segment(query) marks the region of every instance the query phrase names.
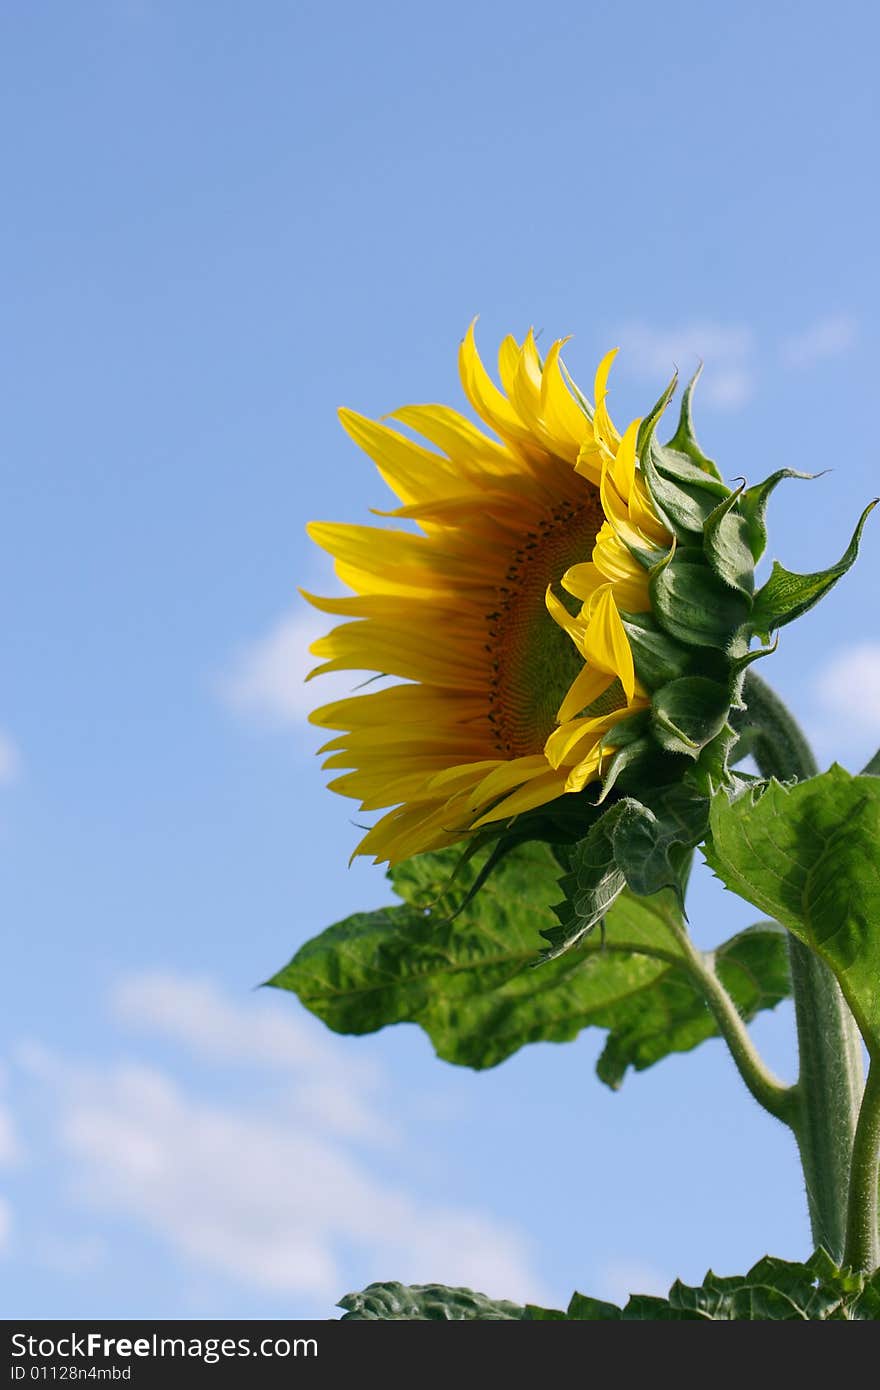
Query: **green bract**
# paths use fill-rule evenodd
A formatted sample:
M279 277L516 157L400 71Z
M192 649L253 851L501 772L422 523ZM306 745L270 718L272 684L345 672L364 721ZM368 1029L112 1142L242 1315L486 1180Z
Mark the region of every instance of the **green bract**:
M743 686L748 666L774 649L763 645L775 630L796 619L822 598L855 561L863 525L875 502L866 506L843 557L828 569L812 574L795 574L775 563L767 583L756 589L755 568L766 547L765 509L773 489L784 479L810 477L785 468L753 487L728 488L697 443L690 414L694 380L686 388L676 435L664 446L656 438L657 423L674 381L646 422L639 439L641 469L655 510L674 540L661 557L634 546L631 553L648 572L651 612L621 614L639 682L650 695L650 707L618 725L605 738L612 752L599 794L590 789L582 798L580 825L587 833L572 846L567 835L554 836L553 811L534 817L534 826L557 846L567 873L561 884L565 897L557 909L559 926L545 933L550 958L571 947L596 925L624 884L640 895L671 887L682 897L692 849L705 837L712 793L742 785L731 765L750 749L736 731L737 716L744 711ZM511 833L518 840L529 833L529 817L522 817Z

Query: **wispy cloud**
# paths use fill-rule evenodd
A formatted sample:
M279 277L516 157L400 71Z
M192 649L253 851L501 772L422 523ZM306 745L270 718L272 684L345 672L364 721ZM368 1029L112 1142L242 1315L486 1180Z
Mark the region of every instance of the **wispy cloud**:
M237 714L270 726L305 727L308 713L319 705L350 692L363 677L350 673L332 673L321 677L319 687L306 683L306 677L320 662L308 652L310 645L335 625L334 620L316 612L307 611L285 614L262 635L240 649L233 657L228 670L217 683L217 690L224 703Z
M668 379L675 366L686 379L692 374L701 360L705 364L700 387L702 401L719 409L737 409L751 397L754 387L753 357L754 339L751 330L742 325L726 325L714 322L695 320L677 327L660 328L641 321L633 321L622 326L615 335L621 347L621 368L642 379L657 384Z
M12 783L18 776L21 769L21 758L18 748L10 736L0 729L0 785Z
M215 987L173 976L129 980L115 992L114 1011L184 1049L216 1067L215 1087L181 1083L175 1061L161 1069L135 1061L87 1065L33 1045L20 1051L20 1061L45 1105L75 1204L113 1217L109 1240L125 1239L126 1222L145 1228L165 1245L182 1268L215 1273L270 1294L298 1295L309 1305L330 1306L353 1279L352 1268L369 1269L368 1277L469 1284L492 1293L526 1299L544 1296L530 1268L524 1242L517 1231L467 1205L437 1204L423 1198L403 1176L386 1177L362 1148L302 1102L296 1088L261 1100L261 1088L248 1083L244 1100L233 1099L229 1063L286 1071L303 1083L337 1085L343 1043L337 1056L289 1030L274 1017L277 1007L260 996L235 1002ZM186 1021L185 1009L194 1002L195 1024Z
M865 764L880 744L880 642L865 641L842 648L831 654L814 679L812 686L813 712L808 721L810 735L822 760L836 756L857 768Z
M790 368L799 369L809 368L825 360L843 355L853 347L858 335L858 326L854 316L846 314L837 314L818 319L802 331L786 338L781 345L780 352L783 363Z
M844 648L833 654L819 676L816 685L819 701L828 712L863 730L880 737L880 643L867 641Z
M112 1013L123 1025L182 1044L190 1053L210 1061L241 1067L257 1067L288 1080L294 1088L294 1099L300 1109L311 1111L324 1126L340 1133L361 1138L387 1139L388 1127L379 1121L374 1102L380 1077L364 1059L342 1055L326 1031L308 1015L262 1001L260 1007L231 1000L209 979L180 976L169 972L146 972L119 980L110 997Z

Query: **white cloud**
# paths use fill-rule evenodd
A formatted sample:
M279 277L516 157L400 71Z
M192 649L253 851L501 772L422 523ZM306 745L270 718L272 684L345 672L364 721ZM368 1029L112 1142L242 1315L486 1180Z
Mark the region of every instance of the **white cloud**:
M349 672L323 675L317 685L306 684L306 676L320 663L320 659L309 654L309 646L341 620L314 612L298 612L284 615L261 637L240 649L233 659L229 670L218 683L219 695L235 712L275 726L304 726L308 713L319 705L350 693L363 677Z
M21 759L19 751L12 739L2 730L0 730L0 785L12 783L18 776L21 769Z
M295 1074L303 1083L340 1085L338 1061L307 1040L259 1017L271 1005L258 996L238 1004L202 982L154 976L125 983L115 994L115 1010L214 1063L219 1076L219 1099L163 1070L136 1062L86 1066L32 1045L18 1055L39 1095L45 1093L43 1112L54 1127L74 1201L113 1217L113 1240L123 1235L125 1220L142 1226L171 1249L185 1267L216 1273L260 1291L328 1301L328 1308L350 1283L349 1262L370 1268L369 1278L464 1283L497 1295L523 1299L544 1297L529 1269L525 1245L518 1233L477 1210L426 1201L401 1178L385 1178L350 1138L341 1135L295 1093L261 1100L259 1090L248 1085L242 1100L231 1099L230 1061ZM246 1013L251 1014L254 1043L242 1032ZM185 1020L186 1000L193 1002L195 1022Z
M659 383L668 379L675 366L687 380L702 360L705 368L699 389L702 401L722 409L734 409L744 404L753 394L754 378L751 364L754 345L753 335L747 327L700 321L665 329L636 321L623 325L616 335L621 346L620 365L637 377Z
M236 1001L226 998L210 980L179 976L166 972L147 972L122 979L111 992L111 1010L120 1021L183 1044L191 1052L210 1061L255 1066L284 1075L295 1087L296 1102L333 1131L363 1138L386 1139L389 1133L371 1105L380 1078L365 1061L342 1053L325 1029L307 1014L284 1009L264 996Z
M792 335L783 341L780 351L783 362L789 367L798 369L811 367L827 359L843 355L853 347L857 337L857 322L853 316L845 314L836 314L817 320L800 333Z
M880 642L863 642L841 650L833 655L818 677L816 688L820 703L828 713L836 717L839 726L845 729L855 728L859 731L880 737Z

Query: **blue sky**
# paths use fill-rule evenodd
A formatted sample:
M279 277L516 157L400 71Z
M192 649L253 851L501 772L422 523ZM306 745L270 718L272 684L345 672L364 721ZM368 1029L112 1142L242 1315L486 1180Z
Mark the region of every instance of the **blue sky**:
M314 626L295 590L331 582L302 528L309 518L360 520L386 497L377 476L336 424L340 403L376 415L413 400L458 403L456 344L475 313L486 358L506 331L574 335L566 360L585 386L607 347L620 344L611 405L624 422L654 400L672 368L707 359L698 416L702 440L728 476L761 477L783 464L832 476L776 494L769 550L795 569L816 569L840 555L863 503L879 491L875 412L878 355L876 9L866 3L628 3L353 5L95 0L91 5L0 6L4 164L3 274L0 811L5 978L0 1075L0 1279L6 1316L327 1316L337 1295L378 1277L470 1283L501 1295L565 1299L574 1286L608 1296L741 1268L765 1252L804 1254L809 1238L793 1145L745 1094L719 1044L668 1061L608 1094L591 1074L602 1036L532 1048L483 1076L446 1067L409 1026L361 1040L332 1037L290 1000L254 990L312 933L353 910L388 901L381 870L346 863L355 839L351 804L326 792L304 716L304 644ZM822 756L858 768L880 741L880 640L874 615L880 540L871 525L859 565L816 613L785 633L767 675L798 709ZM700 941L718 940L755 916L699 874L691 909ZM774 1065L792 1071L792 1020L785 1006L755 1028Z

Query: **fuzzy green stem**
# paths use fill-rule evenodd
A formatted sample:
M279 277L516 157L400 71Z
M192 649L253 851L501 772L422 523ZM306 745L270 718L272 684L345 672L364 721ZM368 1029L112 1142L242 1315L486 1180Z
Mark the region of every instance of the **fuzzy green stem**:
M850 1172L864 1082L861 1036L832 972L816 954L790 935L789 948L800 1060L796 1110L793 1125L802 1161L814 1242L839 1260L843 1257L848 1222ZM747 672L743 694L747 709L738 724L750 735L753 754L762 774L784 780L805 780L819 771L809 745L787 707L761 679L751 671Z
M846 1240L843 1263L857 1270L870 1273L880 1265L880 1213L878 1209L878 1187L880 1180L880 1065L877 1060L872 1060L864 1093L853 1148Z
M756 1101L772 1115L793 1126L797 1105L797 1089L781 1082L764 1063L733 1000L719 978L714 965L714 953L699 951L686 933L681 933L679 939L686 956L687 966L692 979L709 1006L745 1085Z

